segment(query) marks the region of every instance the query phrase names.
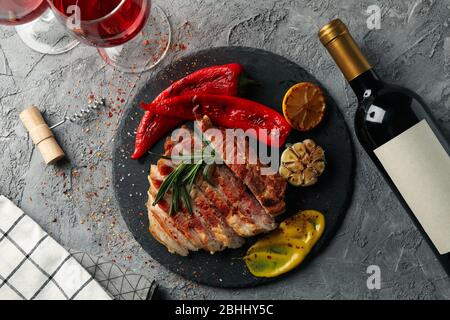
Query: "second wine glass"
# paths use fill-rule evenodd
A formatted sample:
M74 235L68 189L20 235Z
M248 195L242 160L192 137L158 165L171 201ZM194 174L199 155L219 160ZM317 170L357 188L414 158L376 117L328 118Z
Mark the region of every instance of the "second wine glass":
M58 18L65 24L70 32L78 39L87 44L97 48L102 58L109 64L124 72L139 73L150 69L157 65L164 57L169 49L171 38L170 24L163 10L157 6L151 6L151 0L48 0Z
M17 32L19 36L27 46L36 51L45 54L60 54L68 51L75 47L79 42L68 35L66 30L55 17L46 0L0 0L0 25L15 26Z

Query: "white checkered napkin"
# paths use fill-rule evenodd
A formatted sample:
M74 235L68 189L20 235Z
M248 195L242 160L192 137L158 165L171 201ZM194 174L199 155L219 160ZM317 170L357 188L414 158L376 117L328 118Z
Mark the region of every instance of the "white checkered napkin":
M72 256L37 225L31 218L26 215L10 201L4 197L0 195L0 300L9 299L64 300L82 300L89 299L106 300L111 298L92 277Z

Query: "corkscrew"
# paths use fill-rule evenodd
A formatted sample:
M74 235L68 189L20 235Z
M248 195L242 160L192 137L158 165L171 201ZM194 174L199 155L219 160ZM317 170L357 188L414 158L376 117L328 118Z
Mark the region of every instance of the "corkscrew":
M44 160L47 165L54 164L65 157L65 153L58 143L52 131L54 129L68 122L75 123L82 119L86 118L91 114L100 110L101 108L106 106L106 101L105 97L100 99L91 101L87 106L71 116L66 116L64 119L50 127L48 126L39 110L36 106L32 106L24 110L20 115L20 117L32 140L42 155Z
M57 123L50 127L51 130L56 128L60 126L69 121L70 122L75 123L84 118L95 112L98 112L100 108L106 106L106 99L104 98L99 99L101 100L95 100L88 104L86 108L87 109L81 109L79 113L76 113L71 116L67 116L61 121Z

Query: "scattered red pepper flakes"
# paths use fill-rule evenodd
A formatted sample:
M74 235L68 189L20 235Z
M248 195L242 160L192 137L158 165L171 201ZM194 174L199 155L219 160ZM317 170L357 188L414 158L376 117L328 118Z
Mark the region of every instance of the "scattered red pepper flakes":
M94 103L92 102L95 100L95 96L93 94L89 94L91 95L88 95L88 99L86 100L88 100L88 104Z
M176 43L172 45L171 49L174 51L183 51L187 50L187 45L183 43Z

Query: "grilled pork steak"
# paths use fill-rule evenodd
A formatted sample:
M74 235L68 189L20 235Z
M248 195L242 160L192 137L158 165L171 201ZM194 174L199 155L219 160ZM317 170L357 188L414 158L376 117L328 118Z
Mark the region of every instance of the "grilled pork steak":
M212 122L206 115L196 123L203 133L205 138L209 140L213 147L219 154L230 169L250 190L269 215L278 215L284 213L286 206L284 199L287 186L286 181L277 173L270 175L262 175L261 170L263 167L254 153L254 151L249 147L247 139L244 142L244 146L238 144L238 139L235 138L232 145L226 145L226 139L218 139L210 129L214 129ZM218 129L222 133L221 137L226 137L225 129ZM255 164L249 160L256 160Z
M274 230L277 226L272 214L283 212L284 208L284 191L286 186L284 180L278 181L277 177L266 178L257 176L260 166L254 168L248 164L238 167L229 164L215 165L210 172L210 181L206 181L201 175L198 176L190 194L193 211L193 216L182 206L179 212L169 217L170 203L170 192L156 205L152 205L160 187L163 182L176 166L172 161L165 159L160 159L157 164L151 166L149 179L150 183L148 207L148 215L150 222L150 231L157 241L165 245L170 252L185 256L191 251L205 250L214 253L229 248L240 248L244 243L244 238ZM169 138L165 145L165 155L170 155L175 147L190 153L193 145L191 141L180 140L175 142ZM282 182L279 187L271 186L268 194L257 184L264 183L277 183ZM281 193L270 199L270 193L276 190ZM252 194L253 190L257 191L257 195ZM210 124L203 122L203 127Z

